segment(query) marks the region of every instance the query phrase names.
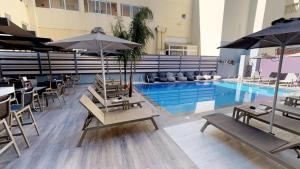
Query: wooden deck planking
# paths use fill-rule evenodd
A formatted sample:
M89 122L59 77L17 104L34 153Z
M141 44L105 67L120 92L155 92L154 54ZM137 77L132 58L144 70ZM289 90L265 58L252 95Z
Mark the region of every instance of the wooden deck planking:
M87 115L86 111L78 102L81 95L86 92L87 86L79 86L76 90L69 89L66 99L67 102L63 109L60 109L58 103L53 104L50 99L50 107L43 112L34 112L40 131L41 135L37 136L33 129L26 126L25 129L31 144L31 148L26 148L25 144L20 136L16 140L21 152L21 157L17 158L12 148L0 156L0 168L11 169L21 168L26 169L42 168L47 169L64 168L77 169L87 168L91 169L96 168L111 168L119 169L134 168L139 169L144 168L157 169L161 168L168 169L197 168L194 164L182 151L162 129L155 131L151 121L139 122L119 127L109 128L98 131L91 131L87 136L80 148L76 147L84 120ZM155 118L158 122L161 120Z

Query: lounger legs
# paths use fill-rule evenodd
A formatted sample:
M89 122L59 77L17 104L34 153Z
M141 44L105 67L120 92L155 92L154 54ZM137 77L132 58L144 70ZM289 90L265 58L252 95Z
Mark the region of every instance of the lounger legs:
M30 108L30 106L28 109L31 117L33 126L34 126L38 136L39 135L40 135L37 124L36 125L36 121Z
M154 119L155 118L151 118L151 120L155 128L155 130L158 130L159 129Z
M21 155L17 145L13 136L7 123L6 120L2 120L1 122L0 120L0 123L3 123L4 124L4 128L7 132L8 136L10 139L11 140L7 145L0 149L0 154L1 154L8 148L9 148L12 144L18 156L20 156Z
M210 123L207 121L203 126L200 131L203 133L204 131Z
M13 112L13 114L15 117L15 119L17 123L17 125L20 129L21 133L20 133L23 137L28 147L30 147L30 144L24 132L24 130L22 126L22 122L21 124L19 117L16 113L17 112Z
M82 134L81 135L80 139L77 145L77 147L80 147L82 144L84 137L86 136L87 130L83 130Z
M297 156L297 158L300 158L300 152L296 149L293 150L296 152Z

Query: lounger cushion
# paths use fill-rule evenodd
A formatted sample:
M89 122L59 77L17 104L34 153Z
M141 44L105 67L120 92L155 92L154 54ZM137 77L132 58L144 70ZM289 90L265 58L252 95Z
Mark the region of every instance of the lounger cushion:
M187 78L188 81L194 81L195 79L195 78L192 72L185 72L184 74Z
M212 125L213 125L221 130L226 133L236 138L242 142L247 144L260 150L262 150L266 152L269 152L282 146L288 144L288 142L272 135L257 128L248 125L223 114L217 113L209 115L202 117L205 119Z
M187 79L188 78L184 76L183 73L177 73L177 80L182 81L186 81Z
M147 73L146 76L145 81L148 83L154 83L155 81L155 77L153 73Z
M166 75L167 76L167 80L170 82L174 82L176 80L173 74L173 73L168 72Z

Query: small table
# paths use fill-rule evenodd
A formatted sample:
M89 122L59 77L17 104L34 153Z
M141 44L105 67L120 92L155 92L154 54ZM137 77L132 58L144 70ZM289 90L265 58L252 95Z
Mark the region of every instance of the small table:
M234 107L234 108L232 116L234 119L239 120L242 115L243 117L243 122L248 124L251 117L252 116L259 116L264 115L270 113L270 110L272 109L261 109L262 105L254 104L248 104L246 105L242 105ZM264 108L268 108L267 106L263 106Z
M4 96L15 92L15 91L14 87L0 87L0 96Z

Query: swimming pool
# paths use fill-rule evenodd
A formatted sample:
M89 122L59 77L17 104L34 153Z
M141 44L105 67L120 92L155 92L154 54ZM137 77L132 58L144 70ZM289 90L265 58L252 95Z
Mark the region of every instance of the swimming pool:
M220 81L222 82L202 82L170 83L146 84L140 84L134 85L137 89L151 100L170 113L173 114L192 112L197 113L212 110L223 107L235 105L247 102L253 102L253 101L270 99L274 94L274 88L270 87L264 87L256 85L252 85L239 83L226 82ZM293 90L281 89L279 91L279 96L282 96L292 91Z

